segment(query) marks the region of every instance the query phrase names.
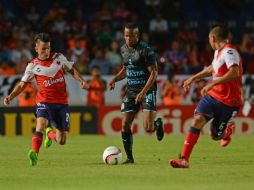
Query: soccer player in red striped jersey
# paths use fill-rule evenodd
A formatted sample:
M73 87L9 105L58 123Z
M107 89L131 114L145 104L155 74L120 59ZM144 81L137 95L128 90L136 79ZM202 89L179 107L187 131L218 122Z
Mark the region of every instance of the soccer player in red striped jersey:
M32 138L32 147L28 154L28 157L32 166L36 165L38 160L38 155L43 139L43 135L46 130L44 145L47 149L52 144L52 140L54 140L59 144L64 145L66 142L67 135L69 128L69 117L70 117L67 97L66 84L64 76L64 71L69 72L75 79L79 81L82 89L87 89L88 85L73 65L74 62L69 61L60 53L51 53L50 38L48 34L40 33L35 36L35 51L37 52L38 56L29 63L21 80L15 87L11 93L4 99L4 104L9 105L13 99L23 91L28 83L34 78L39 89L36 98L36 102L37 104L35 113L37 120L36 129ZM49 123L57 128L55 131L50 127L48 127Z
M212 81L201 90L202 98L195 109L193 121L183 146L181 157L178 159L170 161L170 165L175 168L189 168L189 159L193 149L200 135L200 131L209 120L213 119L210 128L210 132L212 139L221 141L220 144L223 147L227 146L231 140L231 135L233 131L233 125L231 122L242 104L242 60L236 48L232 44L228 43L227 36L228 38L228 29L219 25L212 28L209 34L209 42L211 46L215 51L213 60L211 65L200 72L192 76L184 82L183 86L185 90L189 88L191 83L197 80L210 76L212 76Z

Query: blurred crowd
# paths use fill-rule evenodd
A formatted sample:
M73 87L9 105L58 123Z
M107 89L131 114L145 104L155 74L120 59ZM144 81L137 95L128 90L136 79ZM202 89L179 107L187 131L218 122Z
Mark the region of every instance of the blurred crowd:
M9 76L23 73L27 63L36 55L33 49L33 38L36 33L42 32L46 32L50 34L52 38L52 50L64 53L71 60L76 61L78 70L83 74L90 74L93 68L98 68L102 75L108 75L115 74L120 68L122 63L122 59L119 52L120 48L123 43L123 28L126 22L134 22L139 25L141 32L141 39L151 44L158 55L159 69L159 74L164 74L169 76L169 81L172 81L173 76L177 74L192 74L201 70L206 66L210 64L213 58L213 51L209 45L207 35L210 27L218 21L224 21L231 31L229 38L238 48L244 60L244 72L248 74L254 74L254 34L253 30L254 26L254 1L248 0L144 0L137 1L131 0L125 1L115 0L6 0L0 0L0 76ZM179 94L177 89L174 93Z

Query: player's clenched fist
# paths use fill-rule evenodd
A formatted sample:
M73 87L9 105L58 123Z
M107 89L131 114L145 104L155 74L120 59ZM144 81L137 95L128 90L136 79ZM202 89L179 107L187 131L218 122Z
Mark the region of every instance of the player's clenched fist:
M115 88L115 80L111 80L113 81L110 81L109 85L109 89L112 90Z
M189 87L190 89L190 85L193 81L192 78L188 78L190 79L185 80L183 86L184 90L187 91L188 91Z
M89 84L85 81L83 81L79 84L81 84L82 89L89 89Z
M11 103L11 99L10 96L8 96L4 98L4 105L9 105Z

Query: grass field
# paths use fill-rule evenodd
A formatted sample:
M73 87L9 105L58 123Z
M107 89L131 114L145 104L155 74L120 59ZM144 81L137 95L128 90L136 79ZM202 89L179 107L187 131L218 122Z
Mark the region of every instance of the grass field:
M254 185L254 136L235 136L231 145L226 148L220 148L217 142L213 141L207 136L202 136L199 141L192 155L190 169L173 169L168 164L168 160L177 157L180 152L184 138L184 136L168 136L161 142L157 142L154 137L138 136L134 136L134 153L136 163L133 165L124 165L108 166L103 164L101 155L105 147L112 145L118 146L124 151L119 137L90 136L79 136L69 137L68 142L65 146L54 144L47 150L42 148L39 157L38 165L34 167L30 167L27 157L27 153L30 147L31 138L27 137L0 137L0 189L3 190L36 190L40 189L53 190L91 189L100 190L158 190L163 189L182 190L204 190L208 189L235 190L253 189Z

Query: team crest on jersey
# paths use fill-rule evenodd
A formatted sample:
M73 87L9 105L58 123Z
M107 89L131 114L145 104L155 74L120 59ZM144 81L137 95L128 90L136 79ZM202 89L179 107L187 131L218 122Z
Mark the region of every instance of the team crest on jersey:
M41 72L41 70L38 66L36 69L36 72Z
M59 65L62 63L59 61L55 62Z
M227 52L227 53L232 55L233 53L233 52L230 48Z
M132 61L129 57L128 62L131 66L132 65Z

